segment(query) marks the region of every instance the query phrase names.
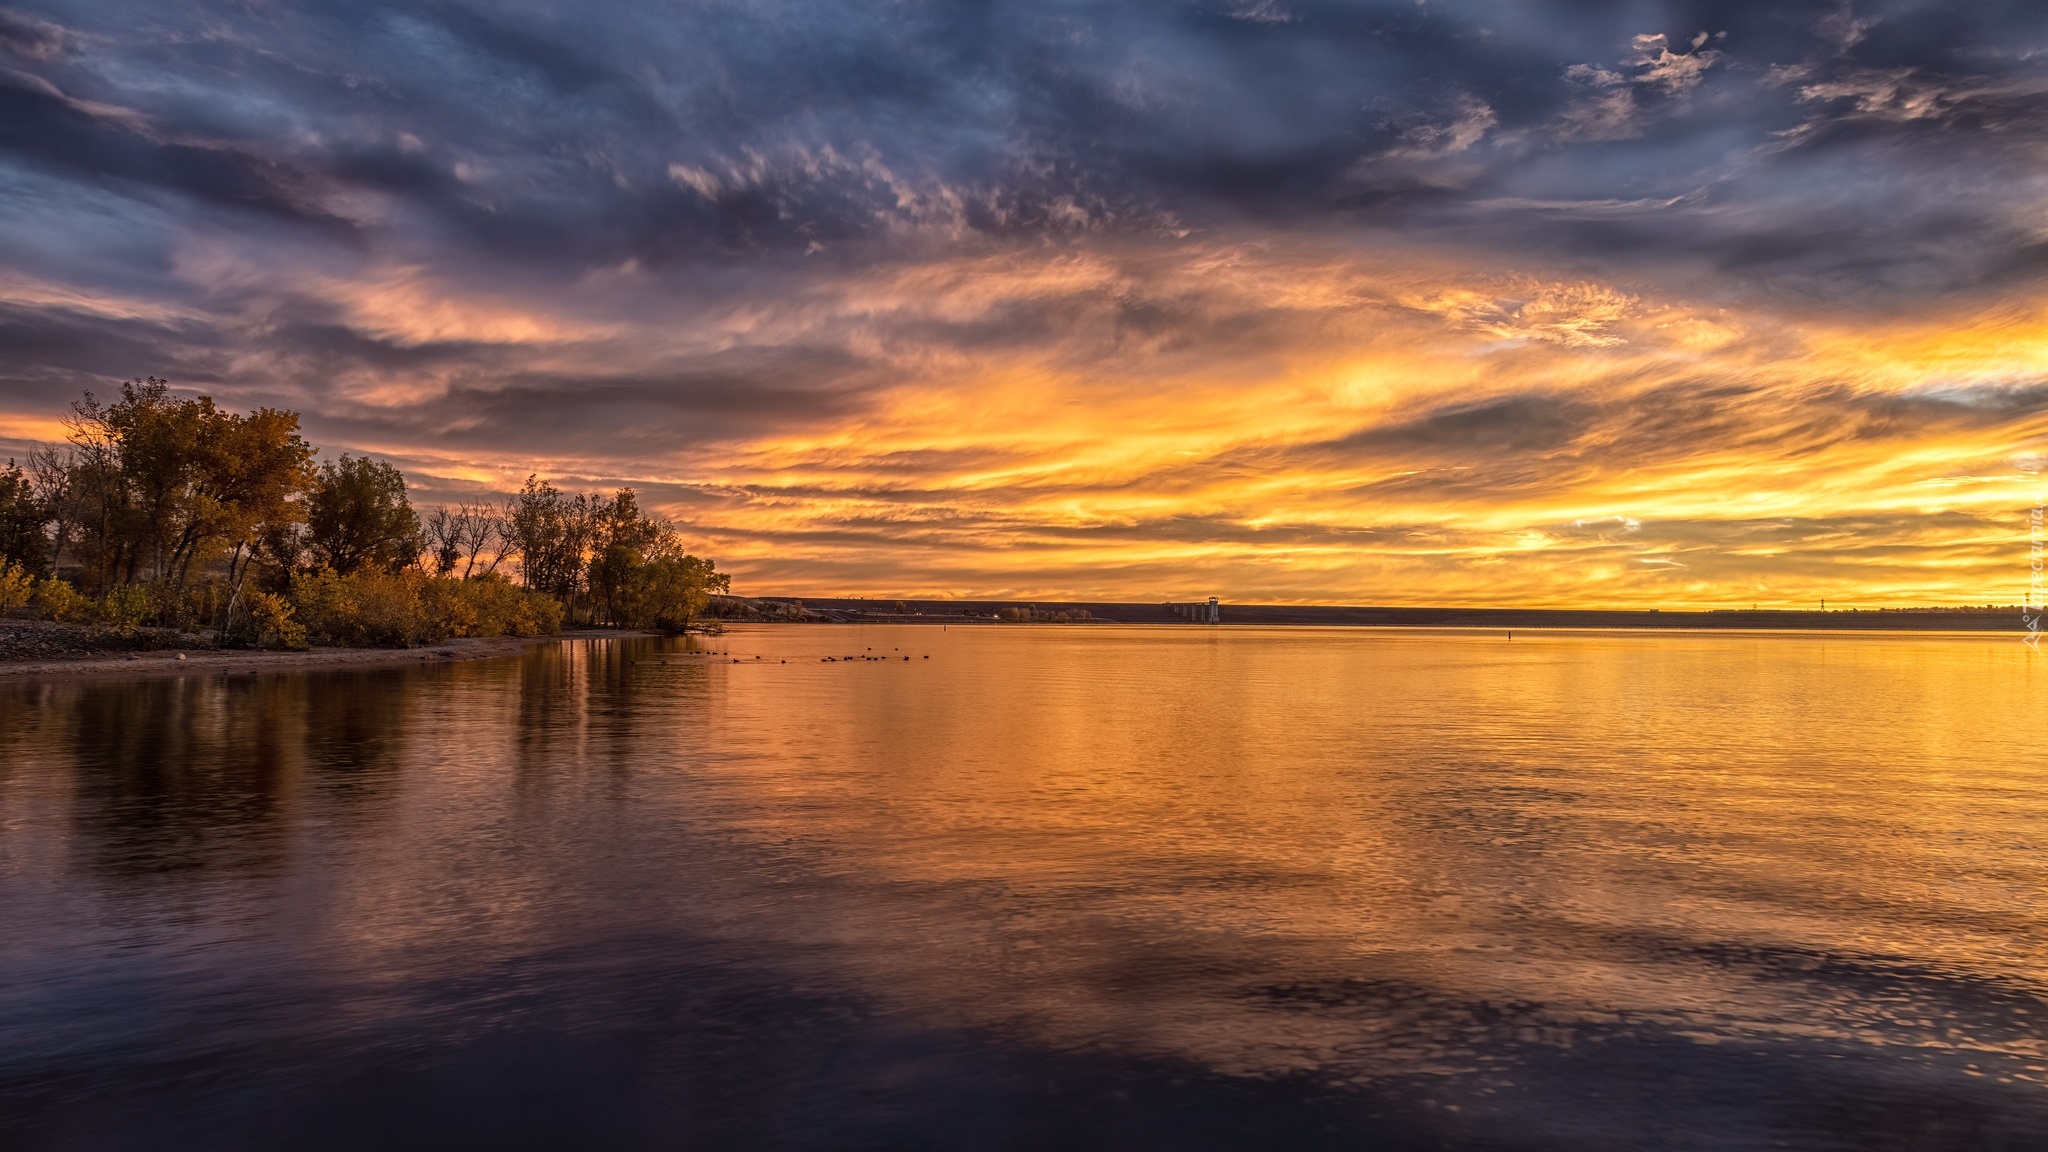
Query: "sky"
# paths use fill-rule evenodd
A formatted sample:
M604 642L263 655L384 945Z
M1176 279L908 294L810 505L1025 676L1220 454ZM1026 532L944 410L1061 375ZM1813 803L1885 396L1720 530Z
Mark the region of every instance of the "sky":
M0 454L59 437L67 403L149 374L234 407L290 406L326 455L370 452L402 467L420 506L514 490L532 472L577 491L632 486L750 594L1697 608L2019 603L2027 592L2027 514L2048 482L2027 472L2048 448L2048 10L2034 3L1102 2L330 1L43 0L0 6Z

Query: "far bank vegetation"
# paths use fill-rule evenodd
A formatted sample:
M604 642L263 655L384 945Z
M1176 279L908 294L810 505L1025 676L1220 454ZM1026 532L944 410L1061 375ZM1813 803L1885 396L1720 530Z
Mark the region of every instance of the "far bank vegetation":
M0 474L0 614L30 609L52 620L112 629L164 629L205 633L222 646L302 647L309 644L411 646L458 637L553 635L566 625L682 629L697 623L713 597L729 591L729 578L687 550L675 526L644 511L630 487L607 494L569 494L534 476L510 499L469 501L416 512L403 474L387 461L347 454L323 461L301 434L298 413L268 407L237 414L149 379L127 382L111 403L87 394L69 409L65 443L36 448L24 467L12 460Z

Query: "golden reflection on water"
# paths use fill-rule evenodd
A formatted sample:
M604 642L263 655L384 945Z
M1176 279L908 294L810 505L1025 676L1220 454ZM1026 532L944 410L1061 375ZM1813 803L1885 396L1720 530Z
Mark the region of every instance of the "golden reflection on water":
M1341 1064L1361 1074L1482 1065L1500 1028L1571 1044L1580 1025L1627 1018L1715 1041L1786 1035L1934 1049L1959 1046L2039 1060L2048 1053L2024 1020L1992 1020L1984 1033L1832 983L1831 958L1910 963L2039 993L2044 986L2044 776L2029 748L2035 665L2011 638L1825 636L1095 629L929 632L868 629L873 648L933 654L937 663L818 665L837 637L752 632L725 643L748 664L715 666L707 744L743 753L761 841L801 838L820 868L849 875L865 896L841 906L847 920L790 924L791 934L829 933L883 985L969 1016L999 1013L1062 1042L1154 1044L1237 1070ZM1290 990L1343 1011L1274 1012ZM805 658L793 671L749 665L755 653ZM2022 1063L2004 1073L2038 1081L2042 1069Z
M0 691L0 914L38 929L0 942L0 1023L36 1019L84 983L129 981L122 957L147 950L184 975L183 995L241 996L240 976L216 957L296 966L337 1033L424 1012L453 1036L503 1027L564 978L533 958L571 953L587 968L652 966L678 939L713 940L778 966L792 984L850 989L918 1022L992 1030L1041 1047L1170 1056L1236 1075L1302 1072L1356 1084L1424 1074L1473 1100L1622 1042L1868 1057L2034 1093L2048 1078L2048 782L2042 767L2041 663L2011 637L1058 627L840 627L751 628L706 641L597 641L548 647L530 658L374 673L34 686ZM472 978L489 987L452 1005L421 989ZM115 1027L84 1012L60 1028Z

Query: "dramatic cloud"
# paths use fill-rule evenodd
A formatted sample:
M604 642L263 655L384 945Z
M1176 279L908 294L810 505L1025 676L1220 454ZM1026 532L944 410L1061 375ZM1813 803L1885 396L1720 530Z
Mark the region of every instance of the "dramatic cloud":
M822 4L285 3L241 6L55 0L0 11L0 448L51 436L70 397L151 372L233 404L297 406L319 443L396 460L431 499L510 487L536 469L576 485L637 485L756 592L1643 604L2012 602L2025 586L2016 536L2032 496L2012 462L2048 439L2048 11L2031 4L1773 4L1618 7L1528 3Z

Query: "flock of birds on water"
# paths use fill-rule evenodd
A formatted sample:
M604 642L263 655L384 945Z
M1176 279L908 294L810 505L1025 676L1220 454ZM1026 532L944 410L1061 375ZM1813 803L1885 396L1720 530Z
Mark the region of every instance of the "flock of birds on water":
M855 662L889 662L893 657L861 654L843 656L828 656L820 658L821 663ZM683 656L703 656L730 657L730 652L707 652L688 651L675 654ZM662 663L667 662L662 660L645 661L641 660L633 663ZM731 657L731 663L737 664L744 663L739 657ZM903 655L899 658L905 662L912 660L911 655ZM764 656L756 655L751 659L755 661L764 661ZM778 663L787 664L788 659L780 659ZM892 648L890 652L900 652L900 648ZM922 659L929 660L931 655L925 654ZM870 647L865 650L871 654L874 648Z

